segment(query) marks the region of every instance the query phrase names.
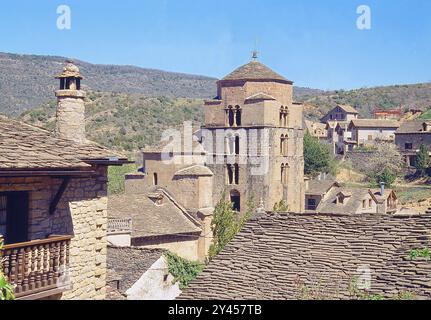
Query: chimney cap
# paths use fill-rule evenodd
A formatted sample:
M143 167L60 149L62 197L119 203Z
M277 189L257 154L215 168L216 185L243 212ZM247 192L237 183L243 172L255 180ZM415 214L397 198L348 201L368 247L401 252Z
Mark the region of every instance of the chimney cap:
M66 64L63 69L63 72L55 77L58 79L65 78L74 78L83 79L83 77L81 76L79 67L77 66L76 65L73 60L68 59L67 61L66 59Z

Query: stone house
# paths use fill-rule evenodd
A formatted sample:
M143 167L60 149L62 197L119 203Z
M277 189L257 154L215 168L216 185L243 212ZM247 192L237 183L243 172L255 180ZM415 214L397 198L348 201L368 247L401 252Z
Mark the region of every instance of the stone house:
M4 273L14 286L17 299L105 299L105 294L107 241L106 243L107 217L107 168L111 165L120 165L128 162L125 157L104 148L85 139L84 104L84 92L80 90L80 82L82 78L77 67L69 63L59 77L61 84L60 90L56 92L58 98L57 119L57 127L54 133L14 120L0 117L0 232L6 244L2 253Z
M350 123L347 130L351 132L351 138L347 140L352 143L354 147L363 146L373 146L377 142L381 141L390 142L395 142L395 133L400 126L399 121L389 120L359 119L350 121Z
M394 191L386 188L382 185L380 189L356 188L350 188L344 187L332 180L311 180L306 183L307 187L306 192L306 208L307 212L312 212L320 214L348 214L352 215L359 214L395 214L398 210L398 200Z
M168 250L176 254L185 259L192 261L204 261L210 244L210 235L204 234L203 221L190 213L169 194L165 189L159 188L148 194L134 194L128 193L121 195L113 195L109 197L108 204L109 217L108 230L110 245L140 247L150 249L161 249ZM118 220L123 220L130 219L132 226L129 235L130 239L127 243L122 242L122 237L118 240L123 234L110 225L116 224Z
M431 154L431 121L411 121L402 123L399 129L395 133L395 142L405 159L406 164L409 168L414 165L416 161L417 154L422 144L426 145Z
M304 126L306 131L312 136L317 138L320 140L327 140L328 136L327 127L326 129L326 124L323 123L306 120L304 122L305 126Z
M160 249L149 249L138 247L131 247L123 248L108 246L108 263L107 300L172 300L178 297L181 293L179 285L169 271L167 260L164 255L165 251Z
M321 120L322 123L326 123L329 121L345 122L349 122L353 120L358 119L359 114L356 109L349 105L337 105L337 106L327 113Z
M393 120L400 121L403 116L403 112L402 108L397 108L399 109L375 109L373 112L373 114L375 119L386 120Z

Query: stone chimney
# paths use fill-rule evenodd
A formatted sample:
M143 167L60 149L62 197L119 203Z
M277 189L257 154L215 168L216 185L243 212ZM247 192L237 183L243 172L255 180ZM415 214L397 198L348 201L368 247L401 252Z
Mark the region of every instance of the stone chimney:
M72 140L78 143L86 143L85 126L85 106L84 104L85 92L81 90L81 83L82 77L79 68L71 61L67 61L62 73L55 78L60 79L60 89L56 91L57 102L56 121L56 135L65 139Z
M384 182L380 182L380 194L383 198L385 194L385 184Z

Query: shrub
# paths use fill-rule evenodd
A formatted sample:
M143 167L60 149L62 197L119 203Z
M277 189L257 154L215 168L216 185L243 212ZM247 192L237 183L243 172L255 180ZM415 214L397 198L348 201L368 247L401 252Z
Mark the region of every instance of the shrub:
M14 293L14 289L12 285L8 283L8 282L2 270L2 257L3 241L0 237L0 300L14 300L15 298Z
M326 172L335 173L337 165L334 157L331 152L329 145L321 144L318 139L312 136L307 132L304 137L304 171L306 175L315 176L322 172Z
M184 289L188 287L191 281L193 281L203 270L205 266L204 264L198 262L194 262L186 260L171 252L164 253L164 255L168 263L168 268L169 272L174 278L174 283L179 282L180 289Z

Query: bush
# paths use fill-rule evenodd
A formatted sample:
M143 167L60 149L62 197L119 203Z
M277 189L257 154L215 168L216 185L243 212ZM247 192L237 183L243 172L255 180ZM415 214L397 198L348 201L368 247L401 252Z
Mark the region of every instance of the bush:
M179 282L180 289L186 289L192 280L193 281L203 270L205 266L204 264L197 262L193 262L182 258L177 255L167 251L164 255L168 263L169 272L174 278L174 283Z
M372 179L375 184L378 185L383 182L387 187L391 187L396 180L397 176L397 175L388 168L385 168L382 172L378 174Z
M8 283L7 279L3 273L2 266L2 257L3 241L4 240L0 239L0 300L4 301L5 300L14 300L15 298L14 293L14 289L12 285Z
M415 167L417 170L417 174L421 176L425 175L430 165L430 161L429 152L427 147L425 144L421 144L419 152L415 163Z

